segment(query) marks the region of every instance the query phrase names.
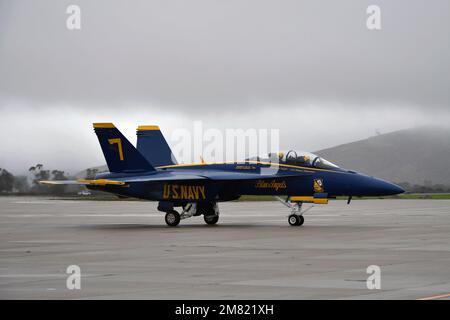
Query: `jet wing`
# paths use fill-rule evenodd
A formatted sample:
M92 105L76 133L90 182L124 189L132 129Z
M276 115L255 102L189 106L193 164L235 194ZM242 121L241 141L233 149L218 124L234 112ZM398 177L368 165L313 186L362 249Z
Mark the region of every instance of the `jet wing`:
M214 181L238 181L261 180L279 179L308 177L313 174L308 172L293 175L289 174L280 175L272 174L245 173L225 171L201 171L203 172L191 173L161 172L139 176L135 176L110 179L94 179L90 180L86 179L73 180L39 181L40 184L53 185L94 185L98 186L115 185L124 185L128 183L135 183L140 182L144 183L174 181L199 181L203 180Z

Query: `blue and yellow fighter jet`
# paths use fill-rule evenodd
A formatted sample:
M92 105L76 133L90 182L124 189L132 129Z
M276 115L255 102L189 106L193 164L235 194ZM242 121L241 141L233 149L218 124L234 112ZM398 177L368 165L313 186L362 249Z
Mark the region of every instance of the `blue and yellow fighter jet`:
M379 179L343 169L322 158L310 153L299 153L292 150L288 152L271 154L266 158L251 158L239 163L214 163L178 164L158 126L138 126L137 131L137 150L112 123L95 123L93 124L110 172L97 174L95 179L71 181L40 181L44 184L79 184L91 189L113 193L121 197L130 197L158 201L158 210L165 213L165 220L168 226L177 226L181 219L203 215L206 223L211 225L218 223L219 213L218 203L237 199L243 195L273 195L291 210L287 220L291 226L299 226L304 223L302 203L327 204L328 200L341 196L347 196L349 204L353 196L381 196L398 194L405 191L399 186ZM174 209L180 207L181 213Z

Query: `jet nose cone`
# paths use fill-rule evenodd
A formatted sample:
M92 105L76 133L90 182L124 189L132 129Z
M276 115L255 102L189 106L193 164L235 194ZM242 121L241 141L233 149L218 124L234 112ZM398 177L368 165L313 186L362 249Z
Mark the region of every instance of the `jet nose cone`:
M392 183L386 183L390 186L387 189L389 193L389 194L394 195L404 193L405 191L404 189L397 185Z
M386 181L377 179L377 188L380 196L381 195L394 195L402 193L406 192L405 191L404 189L397 185Z
M386 196L399 194L405 192L401 187L397 185L384 180L359 174L360 175L353 175L354 178L353 183L349 194L363 196Z

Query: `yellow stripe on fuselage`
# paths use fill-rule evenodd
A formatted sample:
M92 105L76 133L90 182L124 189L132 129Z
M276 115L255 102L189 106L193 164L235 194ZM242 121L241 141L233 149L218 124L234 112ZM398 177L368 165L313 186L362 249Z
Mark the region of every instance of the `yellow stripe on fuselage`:
M161 169L170 168L185 167L200 166L217 165L226 164L235 164L250 163L255 164L270 165L268 166L273 165L281 167L308 170L318 171L329 172L343 173L345 172L331 170L308 167L299 166L284 164L265 162L251 160L249 161L245 161L237 163L238 162L229 162L207 163L199 163L183 164L169 165L157 167Z

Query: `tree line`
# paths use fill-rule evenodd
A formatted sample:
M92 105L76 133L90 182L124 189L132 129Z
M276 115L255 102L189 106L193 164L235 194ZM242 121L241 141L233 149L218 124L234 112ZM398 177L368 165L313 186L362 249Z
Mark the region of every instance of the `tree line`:
M28 175L14 175L5 168L0 168L0 194L33 194L37 195L39 194L54 195L75 194L83 189L85 187L74 185L57 185L53 186L41 185L38 181L45 180L67 180L70 178L64 171L55 169L51 170L49 169L45 169L43 164L37 164L28 168ZM87 169L85 178L92 179L99 170L95 169Z

